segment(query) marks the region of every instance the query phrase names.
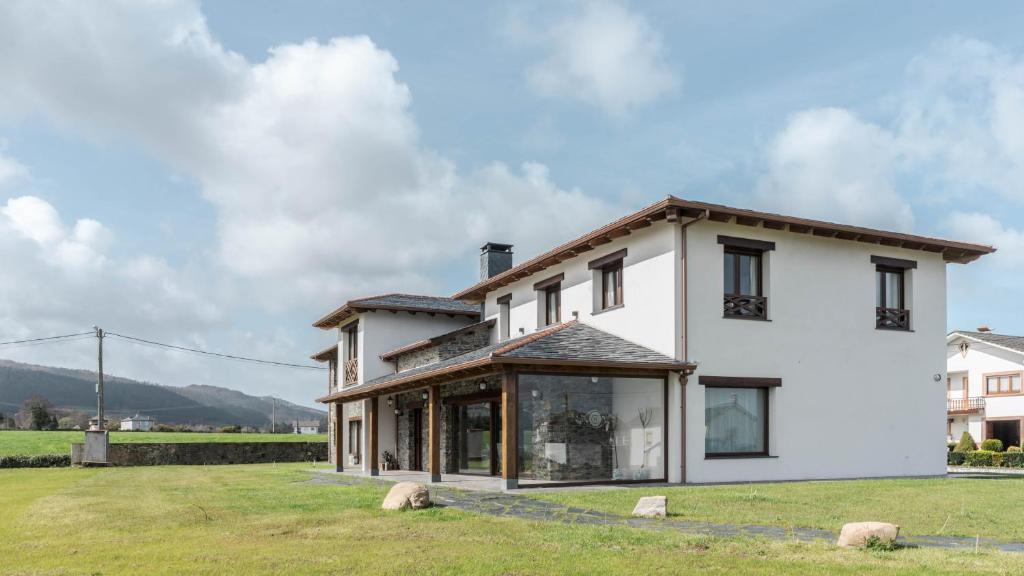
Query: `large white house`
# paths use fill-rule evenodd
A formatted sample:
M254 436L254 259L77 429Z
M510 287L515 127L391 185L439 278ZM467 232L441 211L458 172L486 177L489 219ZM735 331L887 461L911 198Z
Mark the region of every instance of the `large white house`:
M1024 427L1024 392L1021 387L1024 374L1024 337L995 334L983 328L978 331L953 331L947 337L947 441L957 441L964 431L968 431L977 443L989 438L996 438L1002 441L1004 446L1020 446Z
M401 469L428 471L435 482L447 474L480 474L500 477L505 488L571 483L662 481L689 483L944 474L945 448L934 440L942 431L945 377L946 263L967 263L994 250L990 247L772 214L670 197L515 266L510 245L489 243L482 249L480 282L448 298L392 294L350 301L313 324L338 333L338 343L313 357L331 365L328 395L318 399L331 407L332 458L339 469L350 466L376 475L383 450L393 453Z
M136 414L136 415L122 419L120 422L120 431L149 431L152 429L156 422L155 418L147 415L142 415Z

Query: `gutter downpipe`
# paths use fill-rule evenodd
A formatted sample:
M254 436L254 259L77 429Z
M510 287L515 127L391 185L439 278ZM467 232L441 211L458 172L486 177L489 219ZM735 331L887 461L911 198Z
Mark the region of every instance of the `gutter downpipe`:
M710 210L704 210L701 214L692 220L681 225L681 256L682 260L681 273L682 277L681 286L682 342L682 358L683 362L689 362L687 328L688 324L687 311L687 286L688 282L687 267L688 263L687 252L687 228L692 225L707 218ZM687 375L684 371L680 376L681 390L680 398L681 420L681 459L680 463L681 471L681 483L686 485L686 411L686 393Z

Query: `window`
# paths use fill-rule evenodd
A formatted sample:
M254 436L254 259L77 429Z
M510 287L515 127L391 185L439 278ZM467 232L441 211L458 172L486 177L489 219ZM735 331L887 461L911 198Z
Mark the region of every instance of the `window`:
M622 283L622 262L620 261L602 269L601 273L602 281L602 304L601 309L607 309L615 306L619 306L623 304Z
M544 290L545 314L545 325L552 325L560 322L560 283L549 287Z
M1008 374L985 375L985 395L1013 394L1017 394L1021 393L1021 373L1012 373Z
M738 238L718 236L719 244L724 244L723 273L724 299L724 316L728 318L758 319L762 320L767 318L767 301L763 293L763 268L764 252L774 249L774 243Z
M511 334L510 325L510 313L511 293L497 299L497 303L499 308L499 318L500 340L504 341L509 339Z
M585 481L665 481L667 468L666 380L661 378L615 376L602 374L519 374L518 379L518 467L520 479L537 483Z
M356 464L360 461L361 451L361 420L349 420L349 454L353 456Z
M346 329L346 360L353 360L358 359L358 322L352 326Z
M700 376L699 381L705 388L705 457L711 458L767 456L769 447L768 407L770 387L781 386L781 380L769 378L747 378Z
M910 312L906 304L905 289L906 271L916 267L916 262L886 257L872 256L871 260L876 266L875 292L876 296L876 329L910 330Z

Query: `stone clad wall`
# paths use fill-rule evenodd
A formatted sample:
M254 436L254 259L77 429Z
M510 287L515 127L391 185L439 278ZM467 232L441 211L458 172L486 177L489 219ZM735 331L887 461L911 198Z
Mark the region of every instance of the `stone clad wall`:
M326 461L328 457L327 442L273 442L211 443L167 443L109 444L108 461L112 466L245 464L283 462ZM72 464L81 464L81 453L80 444L72 444ZM75 454L79 454L78 462L74 460Z
M458 333L431 347L401 355L396 358L397 370L400 372L414 368L438 362L488 345L490 337L488 326L484 325L466 332Z

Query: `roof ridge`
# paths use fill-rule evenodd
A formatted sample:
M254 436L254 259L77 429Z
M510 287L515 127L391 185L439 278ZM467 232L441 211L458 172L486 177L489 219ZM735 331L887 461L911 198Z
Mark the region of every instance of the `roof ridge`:
M529 344L547 336L558 332L573 325L579 324L577 318L566 322L549 327L530 335L519 338L489 353L491 357L500 356Z

